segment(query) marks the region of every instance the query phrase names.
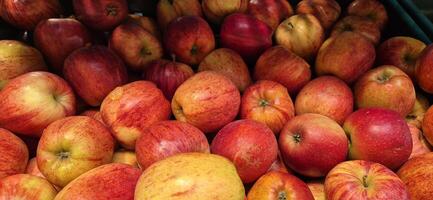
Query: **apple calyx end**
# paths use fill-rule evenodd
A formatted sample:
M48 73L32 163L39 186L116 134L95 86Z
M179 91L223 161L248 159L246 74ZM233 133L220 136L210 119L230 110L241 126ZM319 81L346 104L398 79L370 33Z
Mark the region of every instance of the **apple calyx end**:
M287 200L287 193L284 191L280 191L278 194L278 200Z
M112 5L108 5L106 8L106 15L109 16L116 16L118 14L118 10L116 6Z
M302 139L300 134L298 133L297 133L293 135L293 139L295 142L296 143L300 143Z
M62 151L58 152L56 155L60 160L64 160L69 158L70 154L70 152Z
M260 99L259 102L259 106L261 107L265 107L269 105L269 102L265 99Z
M364 187L364 188L368 188L368 185L367 180L368 176L366 175L365 174L362 178L362 183Z

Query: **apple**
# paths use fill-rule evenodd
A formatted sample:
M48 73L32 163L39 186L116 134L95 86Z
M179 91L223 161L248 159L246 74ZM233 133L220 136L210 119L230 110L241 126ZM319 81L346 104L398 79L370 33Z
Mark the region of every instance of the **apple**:
M389 65L385 65L369 70L359 78L354 87L354 93L356 106L359 108L366 108L375 107L384 108L396 111L403 117L404 117L411 112L416 100L416 96L414 86L409 76L407 75L397 67Z
M159 0L156 6L156 14L157 20L160 28L164 33L168 24L172 21L179 17L186 16L194 16L203 17L201 5L199 0Z
M252 63L253 64L260 55L267 49L272 46L272 36L273 32L272 28L265 23L259 20L252 16L245 14L239 13L235 13L230 15L225 18L220 30L220 43L221 47L231 49L239 53L242 57L248 64Z
M34 158L33 158L29 160L25 170L25 173L31 175L40 177L45 179L45 177L40 171L37 165L37 160L35 156Z
M429 143L429 144L433 145L433 106L430 106L427 111L424 115L424 117L422 121L422 130L424 134L425 137Z
M209 153L210 151L208 142L206 136L197 128L185 122L175 121L163 121L155 123L145 130L137 140L136 145L137 161L144 170L154 163L176 154L190 152L196 152Z
M301 14L297 15L294 15L288 18L281 23L278 27L275 32L275 39L277 44L285 47L290 50L294 53L308 61L313 59L315 57L325 38L324 30L321 25L319 20L315 16L311 14Z
M81 199L104 200L108 199L113 200L132 200L134 197L134 192L137 181L141 174L140 170L129 165L116 163L99 166L83 174L74 180L60 191L54 200L72 200Z
M99 121L99 122L104 123L100 112L101 111L97 110L89 109L91 110L87 110L81 113L80 115L83 116L87 116Z
M311 73L310 66L305 60L293 53L288 49L280 45L269 48L263 53L258 60L255 66L254 73L254 80L269 80L277 82L281 84L286 87L289 93L294 96L299 92L299 90L309 82L311 78Z
M144 71L143 75L142 75L145 80L151 81L156 84L159 89L163 92L165 97L169 100L171 100L176 90L183 82L195 74L191 67L185 64L177 62L160 59L152 62L148 65Z
M248 6L249 5L248 0L203 0L202 5L203 11L206 17L211 23L215 24L219 24L223 21L225 17L233 13L243 13L247 10Z
M431 152L431 147L424 137L423 134L420 129L411 124L408 124L408 128L409 127L413 144L413 148L411 154L409 158L410 159L417 156L422 155L426 153Z
M275 160L271 166L267 171L268 172L275 171L287 173L292 173L291 169L289 169L285 166L284 161L282 158L280 151L278 151L278 155L276 160Z
M241 104L240 115L242 119L249 119L257 121L265 124L273 131L275 135L278 135L285 124L291 119L295 116L294 107L293 103L290 97L286 88L282 85L276 82L272 81L265 80L261 80L252 85L246 89L243 95L241 100Z
M37 49L30 46L22 42L13 40L0 40L0 77L0 91L8 81L20 75L33 71L42 71L46 70L46 66L42 55Z
M58 72L62 72L63 68L64 61L68 55L69 55L75 50L90 44L92 40L90 32L87 29L82 23L75 19L71 18L52 18L41 21L35 28L33 37L36 47L42 51L46 58L52 68Z
M347 16L337 22L333 28L331 33L331 37L337 36L339 34L343 32L354 32L362 35L372 42L375 46L379 43L381 35L381 31L380 30L375 23L371 21L364 17L356 16Z
M360 200L375 199L390 199L409 200L409 194L404 184L395 173L381 164L362 160L356 160L352 161L348 161L338 164L335 168L330 171L325 180L325 187L326 199L329 200L350 199L355 197Z
M314 200L326 200L326 196L325 192L324 183L321 181L311 181L306 183L314 197Z
M341 8L338 2L334 0L301 0L297 5L296 9L296 13L301 14L311 14L315 16L320 22L322 26L325 30L327 30L332 27L339 17L341 13Z
M165 98L162 92L152 82L146 81L137 81L118 87L109 93L102 103L100 110L103 120L110 129L117 141L125 148L129 150L134 150L137 138L142 134L142 132L152 124L156 122L169 119L170 115L170 103Z
M215 132L230 122L234 120L238 113L241 99L239 90L236 87L233 82L223 75L212 71L204 71L196 74L187 80L181 85L177 89L173 97L171 105L172 111L177 120L189 123L198 128L205 133Z
M52 122L58 119L75 114L75 97L73 92L68 83L58 76L48 72L30 72L12 79L0 92L0 113L4 113L0 117L0 127L7 129L15 133L31 136L38 137L42 134L43 129Z
M169 55L175 56L176 59L186 64L192 65L196 65L200 63L215 47L215 39L212 30L209 25L205 20L200 17L196 16L183 16L185 17L180 17L174 20L168 25L163 39L165 47Z
M45 129L40 139L36 155L38 167L44 176L52 183L58 186L63 187L82 174L94 168L104 164L110 163L112 159L114 148L114 141L109 130L100 122L87 116L74 116L63 118L52 123Z
M29 158L29 154L28 149L26 145L20 138L16 136L11 132L5 129L0 128L0 179L9 176L16 174L22 173L25 171L27 163Z
M112 51L105 47L100 45L96 46L83 47L75 51L66 58L64 65L63 73L65 78L71 85L79 96L88 104L92 106L99 106L107 95L115 88L126 83L127 79L127 74L125 66L121 59Z
M238 53L230 49L224 48L220 48L213 51L207 56L203 59L198 68L198 72L209 70L218 72L228 77L237 87L242 93L252 82L248 68L246 64Z
M302 199L303 200L314 200L313 194L311 192L306 183L301 180L295 176L287 173L273 171L265 174L258 179L252 187L248 193L247 198L249 200L273 200L277 199L292 200Z
M428 93L433 93L433 77L432 72L433 72L432 68L433 64L433 45L430 45L424 49L421 53L416 62L415 67L415 76L418 84L422 89Z
M274 30L277 28L281 21L291 16L294 12L292 7L287 0L249 0L248 7L248 14L253 16L258 19L266 23L270 27Z
M18 174L9 176L0 180L0 199L5 200L13 200L17 199L32 200L52 200L56 197L57 191L47 180L40 177L27 174Z
M277 158L278 154L278 145L274 135L270 129L265 124L251 120L245 119L247 120L240 120L232 122L223 127L217 134L213 140L211 146L211 152L225 157L232 161L236 167L238 173L244 184L251 183L267 172L268 170Z
M397 169L407 161L412 151L412 141L409 127L399 113L391 110L380 108L363 108L365 109L360 109L348 116L344 123L343 127L349 140L349 159L358 160L365 160L379 163L393 170Z
M138 14L130 14L126 20L125 24L126 23L138 24L136 25L138 25L161 41L162 37L161 32L155 20L152 18L146 16L142 16Z
M419 93L416 93L416 98L414 106L411 112L405 118L407 123L413 125L419 129L422 129L422 123L425 113L428 109L430 106L428 99L426 97Z
M343 81L333 76L322 76L314 79L306 84L298 94L296 98L295 104L296 114L299 115L307 113L315 113L323 115L328 117L332 119L338 123L338 124L342 125L347 116L353 112L354 100L352 92L348 85Z
M311 113L307 113L295 117L286 124L280 134L279 139L279 145L281 153L286 165L298 173L310 177L320 177L324 176L334 167L339 163L345 161L348 151L348 141L344 131L338 123L327 117L319 114Z
M241 180L236 172L235 166L227 159L221 156L204 153L184 153L175 155L155 163L145 170L139 179L135 191L135 199L169 199L173 198L184 199L217 199L244 200L245 196L245 190Z
M320 48L316 58L315 67L316 73L318 76L327 75L334 75L341 79L347 83L350 84L357 80L364 73L373 66L376 55L374 45L366 38L358 33L350 32L343 32L335 37L331 37L324 42Z
M20 29L31 31L35 28L40 21L50 18L57 17L63 12L60 2L57 0L22 0L18 1L14 0L2 0L0 3L0 15L2 19L16 27Z
M412 80L415 80L415 64L417 59L420 55L422 51L427 45L421 41L411 37L399 36L395 36L397 37L392 37L388 39L381 44L377 50L377 57L379 65L393 65L399 68L412 78Z
M135 152L122 149L115 152L114 152L113 156L112 163L120 163L127 164L134 167L139 168L137 160L136 153Z
M372 21L373 22L382 30L385 26L388 21L388 17L387 12L384 6L380 1L376 0L355 0L351 2L347 8L347 13L348 15L352 15L364 17Z
M87 26L95 30L102 31L108 31L114 28L127 18L128 14L128 7L127 0L72 0L73 4L74 12L79 20Z

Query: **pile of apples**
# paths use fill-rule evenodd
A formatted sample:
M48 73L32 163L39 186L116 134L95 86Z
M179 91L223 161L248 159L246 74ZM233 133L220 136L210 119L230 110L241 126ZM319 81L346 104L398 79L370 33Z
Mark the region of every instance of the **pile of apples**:
M387 27L388 15L384 6L378 0L355 0L345 7L333 0L302 0L295 6L284 0L159 0L155 8L156 18L129 13L127 0L72 0L74 16L64 16L64 8L58 0L0 0L0 15L3 20L18 29L26 31L32 42L0 40L0 199L51 200L221 200L338 200L342 199L383 200L433 199L433 112L426 96L433 93L433 46L407 36L381 38ZM143 0L145 6L152 5Z

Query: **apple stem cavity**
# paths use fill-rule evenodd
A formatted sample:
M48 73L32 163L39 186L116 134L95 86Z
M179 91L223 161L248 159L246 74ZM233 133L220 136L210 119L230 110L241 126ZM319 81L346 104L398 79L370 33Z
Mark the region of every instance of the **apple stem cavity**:
M192 55L196 55L198 52L198 47L195 45L193 45L190 52L191 52Z
M278 194L278 200L287 200L287 195L285 191L280 191Z
M141 50L141 54L145 56L147 56L152 55L152 52L148 49L143 47Z
M387 71L385 71L376 79L381 83L383 83L389 80L390 76L389 72L388 74Z
M113 5L109 5L106 7L107 15L108 16L116 16L118 12L117 9L117 7Z
M293 30L294 29L294 25L290 22L286 25L289 25L287 27L289 31Z

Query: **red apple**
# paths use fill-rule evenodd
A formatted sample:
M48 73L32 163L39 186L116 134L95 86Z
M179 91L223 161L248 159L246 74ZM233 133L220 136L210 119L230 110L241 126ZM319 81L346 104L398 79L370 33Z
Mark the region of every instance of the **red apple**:
M254 77L255 80L271 80L279 83L286 87L289 93L294 96L298 93L300 89L310 81L311 77L311 73L310 66L305 60L293 53L288 49L282 46L278 45L268 49L260 57L257 62L255 66Z
M382 165L377 163L360 160L353 161L348 161L341 163L329 172L325 180L325 191L327 200L331 200L350 199L355 198L361 200L380 200L382 199L409 200L409 194L404 184L394 172Z
M206 17L211 23L216 24L220 24L224 19L227 16L234 13L243 13L247 10L249 3L248 5L248 0L203 0L202 5L203 11Z
M417 156L422 155L426 153L431 152L431 147L424 137L423 134L420 129L411 124L408 124L408 128L409 127L413 144L413 148L411 154L409 158L410 159Z
M416 62L415 67L415 75L418 85L425 91L429 93L433 93L433 63L433 45L430 45L424 49L421 53Z
M1 179L0 180L0 199L5 200L48 200L52 200L56 197L57 191L47 180L40 177L27 174L18 174Z
M25 143L18 137L6 129L0 128L0 179L9 176L16 174L22 173L24 172L29 158L29 154L28 149Z
M341 8L338 2L334 0L301 0L297 5L296 9L296 13L301 14L311 14L315 16L320 22L323 28L326 30L332 27L332 25L336 22L339 17L341 13Z
M162 37L160 30L154 19L146 16L142 16L137 14L130 14L126 20L126 23L130 23L139 25L141 27L145 30L150 33L154 36L159 40L161 41Z
M33 158L29 160L27 165L26 168L25 173L31 175L40 177L45 179L45 177L40 171L37 165L37 160L35 156L34 158Z
M433 184L433 153L428 153L418 157L412 158L401 167L397 173L398 175L406 186L409 193L411 199L429 199L433 196L433 192L431 188Z
M281 21L291 16L294 12L292 7L287 0L249 0L248 7L248 14L253 16L258 19L266 23L270 27L274 30L277 28Z
M12 79L0 92L0 117L0 126L13 132L25 135L37 137L41 135L44 128L54 121L61 118L75 114L75 97L72 90L66 81L56 75L46 72L30 72Z
M172 111L177 120L190 123L205 133L215 132L230 122L234 120L238 113L240 106L240 99L241 99L239 91L233 83L226 77L216 72L208 71L204 71L196 74L184 82L176 91L173 97L171 105Z
M179 17L186 16L196 16L201 17L203 16L202 11L201 5L199 0L159 0L156 6L156 14L158 23L162 31L165 32L165 30L168 24L172 21Z
M377 0L353 0L347 8L347 13L348 15L352 15L364 17L370 20L376 24L380 29L383 29L388 21L388 17L387 12L385 8L381 2Z
M310 181L312 182L307 182L307 185L309 188L314 197L314 200L326 200L326 196L324 187L324 183L321 181Z
M429 144L433 145L433 106L430 106L430 107L424 115L424 117L422 123L422 130L424 134L424 135L429 143Z
M78 19L82 22L87 26L93 29L103 31L108 31L114 28L127 18L128 14L128 6L126 0L73 0L73 5L74 11Z
M104 123L102 119L102 118L101 114L99 110L87 110L83 112L79 115L86 116L87 116L99 121L99 122Z
M113 156L112 163L118 163L127 164L136 168L140 168L139 167L137 160L136 153L132 151L128 151L123 149L117 150L119 151L114 152Z
M406 116L406 122L413 125L419 129L422 129L422 124L424 116L426 112L430 106L428 99L426 97L419 93L416 93L416 98L414 106L411 112L407 115Z
M412 151L412 141L410 131L407 124L401 116L396 112L391 110L379 108L364 108L354 112L346 120L343 127L350 141L349 152L349 158L357 160L365 160L380 163L393 170L398 168L407 161Z
M278 135L283 127L289 120L293 118L295 114L294 110L294 106L286 88L282 85L276 82L265 80L261 80L263 81L259 81L247 88L242 97L240 115L242 119L249 119L264 123L274 132L274 134Z
M375 23L371 21L366 18L358 16L347 16L342 19L336 23L332 30L331 35L331 37L337 36L339 34L343 32L354 32L362 35L372 42L375 46L376 45L378 44L380 40L381 34L380 30Z

